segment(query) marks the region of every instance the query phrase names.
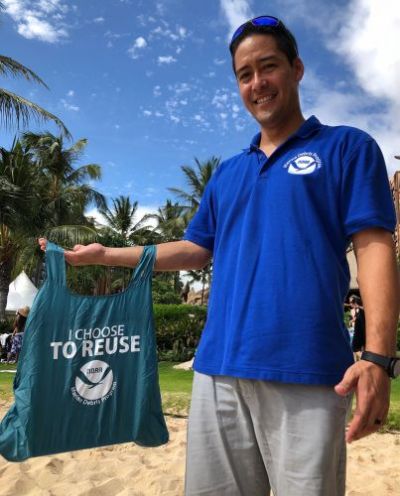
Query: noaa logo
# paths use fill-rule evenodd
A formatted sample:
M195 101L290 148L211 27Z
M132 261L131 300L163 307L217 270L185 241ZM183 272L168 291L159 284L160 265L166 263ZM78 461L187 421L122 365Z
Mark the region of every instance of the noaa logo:
M321 160L316 153L306 153L306 152L298 155L294 158L287 162L284 166L284 168L287 168L287 172L294 175L304 175L313 173L317 169L321 168Z
M75 387L71 388L72 394L75 399L81 403L89 405L99 404L110 397L116 386L116 382L113 381L113 373L111 367L106 362L98 360L92 360L81 367L75 379Z

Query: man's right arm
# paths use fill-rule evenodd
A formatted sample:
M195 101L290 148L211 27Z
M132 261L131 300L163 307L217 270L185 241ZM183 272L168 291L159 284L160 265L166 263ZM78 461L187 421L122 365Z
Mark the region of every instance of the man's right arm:
M68 263L74 266L91 265L121 266L126 267L135 267L139 260L143 250L143 246L117 248L111 247L106 247L98 243L94 243L89 245L77 245L70 251L65 250L65 258ZM201 246L186 240L164 243L157 245L157 253L155 265L155 271L161 271L196 270L202 268L210 261L212 254L209 250ZM47 240L41 238L39 242L41 249L45 250Z

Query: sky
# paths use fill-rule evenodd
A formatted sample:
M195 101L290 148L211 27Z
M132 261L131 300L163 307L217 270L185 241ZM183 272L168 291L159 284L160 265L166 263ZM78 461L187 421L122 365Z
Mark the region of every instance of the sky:
M268 13L280 17L296 36L306 71L300 89L304 117L315 115L325 124L348 124L365 130L378 141L386 158L389 176L400 167L400 161L394 159L400 152L400 2L396 0L263 0L88 0L2 0L7 9L1 16L0 33L1 53L17 60L37 73L49 86L49 90L22 80L8 78L1 82L2 86L36 102L62 119L76 140L87 137L88 145L78 166L93 162L101 165L103 178L92 185L110 199L126 194L139 203L139 217L144 213L153 212L168 199L177 200L167 187L185 188L185 178L181 170L182 165L195 165L194 158L205 161L213 156L227 158L247 147L258 128L243 108L232 71L228 45L231 34L244 20ZM3 130L0 136L0 146L9 147L17 129ZM54 124L29 125L29 130L59 132Z

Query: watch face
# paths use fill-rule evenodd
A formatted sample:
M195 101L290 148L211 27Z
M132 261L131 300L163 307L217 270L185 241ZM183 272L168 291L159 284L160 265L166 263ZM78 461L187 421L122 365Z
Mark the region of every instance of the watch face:
M400 376L400 359L397 359L394 365L393 369L393 373L394 377L396 377Z

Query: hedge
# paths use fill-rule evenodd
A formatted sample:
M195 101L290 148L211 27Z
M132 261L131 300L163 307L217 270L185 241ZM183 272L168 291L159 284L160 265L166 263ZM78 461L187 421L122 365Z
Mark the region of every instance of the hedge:
M154 304L154 313L157 341L157 347L159 360L182 361L188 361L193 357L200 338L201 333L205 323L207 311L207 307L203 306L196 306L184 304L174 305L170 305Z

